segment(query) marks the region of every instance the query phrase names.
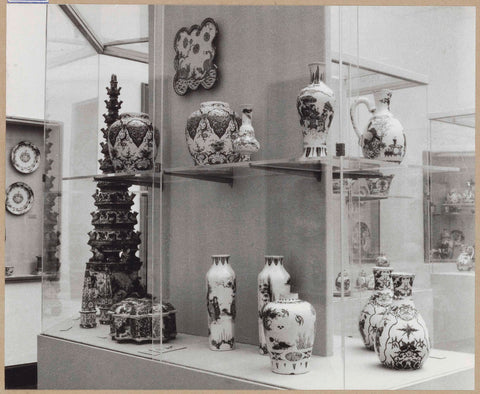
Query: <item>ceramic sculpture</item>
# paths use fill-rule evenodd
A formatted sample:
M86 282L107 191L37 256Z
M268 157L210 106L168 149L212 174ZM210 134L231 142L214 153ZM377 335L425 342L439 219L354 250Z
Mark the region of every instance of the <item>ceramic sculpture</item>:
M252 112L253 110L251 105L245 105L242 110L242 121L236 138L234 139L233 144L234 150L241 155L240 161L250 161L250 155L256 152L260 149L260 144L256 139L254 130L252 124Z

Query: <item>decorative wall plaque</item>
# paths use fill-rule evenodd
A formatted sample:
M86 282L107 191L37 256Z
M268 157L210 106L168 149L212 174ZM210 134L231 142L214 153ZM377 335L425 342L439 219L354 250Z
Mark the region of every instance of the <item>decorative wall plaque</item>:
M214 63L215 53L216 55L215 40L218 34L218 27L215 21L211 18L207 18L199 25L193 25L188 30L185 26L177 32L174 42L175 56L174 65L176 72L173 82L174 91L179 95L185 95L189 89L196 90L200 85L207 89L212 88L217 80L217 67Z

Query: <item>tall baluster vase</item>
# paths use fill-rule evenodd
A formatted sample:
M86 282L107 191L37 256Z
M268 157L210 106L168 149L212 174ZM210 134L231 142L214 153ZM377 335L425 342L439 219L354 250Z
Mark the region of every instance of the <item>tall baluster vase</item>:
M281 294L290 294L290 275L283 266L284 256L265 256L265 263L264 267L258 276L258 319L259 341L259 350L260 354L264 355L268 354L267 346L263 326L263 309L269 302L278 300Z
M381 321L388 307L392 303L393 295L393 291L392 276L393 268L385 267L374 267L373 272L375 285L373 293L360 313L359 323L358 327L365 346L370 350L374 350L375 335L377 328Z
M408 273L393 273L392 275L394 290L394 298L391 305L386 312L376 331L375 344L375 349L381 363L387 367L395 369L419 369L428 358L431 346L428 331L425 322L419 312L416 308L412 299L412 290L414 274Z
M310 84L306 87L302 89L297 99L297 110L300 117L300 123L302 127L303 143L303 154L301 160L312 158L319 158L327 156L327 135L333 119L334 113L335 97L333 91L325 83L325 63L317 63L309 64L310 78Z
M229 255L212 255L212 264L206 275L209 342L210 349L215 351L230 350L234 349L234 328L236 312L235 298L236 292L236 279L235 274L229 262Z

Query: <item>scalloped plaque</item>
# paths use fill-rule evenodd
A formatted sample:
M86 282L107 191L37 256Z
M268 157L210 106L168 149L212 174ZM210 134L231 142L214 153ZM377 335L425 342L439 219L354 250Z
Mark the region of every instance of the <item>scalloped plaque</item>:
M200 85L206 89L212 88L217 80L218 72L214 60L216 52L215 43L219 31L216 22L211 18L207 18L199 25L194 25L189 28L183 27L176 34L174 42L175 56L174 65L176 72L173 81L173 86L176 93L183 96L190 90L197 90Z

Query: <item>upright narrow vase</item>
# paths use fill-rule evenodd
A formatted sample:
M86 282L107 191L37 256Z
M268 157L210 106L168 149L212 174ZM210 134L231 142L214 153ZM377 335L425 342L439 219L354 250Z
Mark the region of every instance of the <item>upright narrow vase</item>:
M334 113L335 97L333 92L325 83L325 63L313 63L309 64L310 76L310 84L306 87L302 89L297 99L297 108L300 118L300 123L302 127L303 143L303 154L301 159L327 157L327 135L333 119Z
M280 296L278 301L271 302L265 306L263 313L263 322L267 346L271 362L271 368L273 372L281 374L301 374L309 371L309 364L312 352L315 334L315 328L316 314L314 308L310 303L298 299L298 294L293 293Z
M240 154L240 161L250 161L251 154L256 153L260 148L260 143L256 140L253 126L252 125L252 113L253 109L251 105L244 105L242 111L242 122L237 135L233 142L234 151Z
M430 341L426 324L411 299L414 274L406 273L393 273L392 275L394 290L394 298L392 303L386 312L376 331L375 346L376 351L381 363L389 368L400 369L417 369L421 367L429 355L430 347Z
M391 275L393 271L393 268L385 267L374 267L373 270L375 285L374 290L375 290L362 310L360 314L359 323L359 330L365 346L370 350L374 350L375 334L378 326L383 317L388 306L392 303L393 293L393 287Z
M235 300L236 288L236 283L235 274L229 263L229 255L214 255L212 258L212 265L206 275L207 291L207 304L208 316L209 338L209 346L211 350L232 350L234 347L234 324L236 312Z
M290 275L283 266L284 256L265 256L265 266L259 274L258 277L258 319L259 341L259 350L260 354L268 354L266 342L263 327L262 313L264 308L269 302L278 300L281 294L290 294Z

